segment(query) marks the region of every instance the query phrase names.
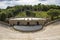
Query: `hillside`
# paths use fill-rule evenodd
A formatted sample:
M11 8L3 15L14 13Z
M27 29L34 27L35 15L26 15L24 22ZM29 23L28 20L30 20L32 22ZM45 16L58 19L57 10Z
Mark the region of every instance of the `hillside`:
M32 5L17 5L18 6L8 7L6 9L0 9L0 21L5 21L6 20L6 18L11 18L11 17L28 17L29 15L33 17L43 17L44 18L50 17L53 18L57 16L59 17L60 14L60 6L57 5L43 5L43 4L34 5L33 7ZM28 12L28 15L26 15L27 11L30 11ZM47 14L47 13L50 13L50 14ZM52 11L51 10L52 9ZM50 11L50 12L49 11ZM52 13L52 14L51 13ZM51 15L50 15L51 14Z

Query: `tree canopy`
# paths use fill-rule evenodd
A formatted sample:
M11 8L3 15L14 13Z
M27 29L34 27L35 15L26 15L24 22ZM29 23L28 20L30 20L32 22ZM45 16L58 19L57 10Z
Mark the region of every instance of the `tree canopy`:
M25 16L27 15L28 16L36 17L36 16L39 17L44 15L45 16L45 14L47 12L47 13L51 18L57 17L58 18L60 14L60 6L57 5L45 5L40 3L37 5L32 6L32 5L18 5L11 7L8 6L6 9L0 9L0 20L3 20L4 19L5 20L6 18L15 17L16 15ZM40 13L42 11L43 13ZM22 13L22 12L25 12L25 13ZM28 12L27 10L29 10ZM35 11L37 12L35 13ZM48 11L48 12L47 11ZM45 13L44 13L45 12ZM26 14L25 14L26 13Z
M51 17L52 21L53 20L55 16L56 17L58 18L60 14L60 11L56 9L50 9L47 14Z

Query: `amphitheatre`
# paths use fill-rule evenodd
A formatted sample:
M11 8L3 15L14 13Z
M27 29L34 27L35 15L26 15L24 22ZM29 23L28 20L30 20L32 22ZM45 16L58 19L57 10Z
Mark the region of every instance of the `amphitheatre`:
M0 34L1 35L0 38L1 40L60 40L60 19L54 20L50 22L48 21L48 19L46 19L46 18L44 19L44 18L33 18L33 17L32 18L31 17L27 17L27 18L10 18L8 24L5 22L0 21ZM46 21L48 21L47 25L45 27ZM44 26L43 26L44 25ZM43 27L43 28L42 27ZM42 28L42 29L41 28ZM16 30L15 29L16 29Z
M58 21L56 22L51 24L45 27L40 31L34 32L27 32L29 33L25 32L20 32L15 30L10 27L6 26L5 24L1 24L1 21L0 24L0 40L60 40L60 21Z
M60 40L60 6L58 5L46 5L39 3L41 4L33 5L34 6L30 5L18 5L10 7L9 5L6 9L0 9L0 40Z

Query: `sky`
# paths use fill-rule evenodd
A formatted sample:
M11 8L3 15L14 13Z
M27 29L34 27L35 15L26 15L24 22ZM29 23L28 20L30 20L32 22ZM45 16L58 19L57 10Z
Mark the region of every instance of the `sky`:
M37 5L38 3L45 4L51 4L60 5L60 0L0 0L0 8L3 9L4 7L4 10L7 6L11 6L20 5Z

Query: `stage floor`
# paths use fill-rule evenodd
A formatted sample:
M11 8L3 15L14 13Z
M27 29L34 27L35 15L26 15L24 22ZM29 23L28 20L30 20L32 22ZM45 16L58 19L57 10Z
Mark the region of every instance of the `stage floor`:
M35 31L39 30L43 28L42 25L37 25L33 26L14 26L14 30L15 29L19 31L23 31L27 32L31 31Z

